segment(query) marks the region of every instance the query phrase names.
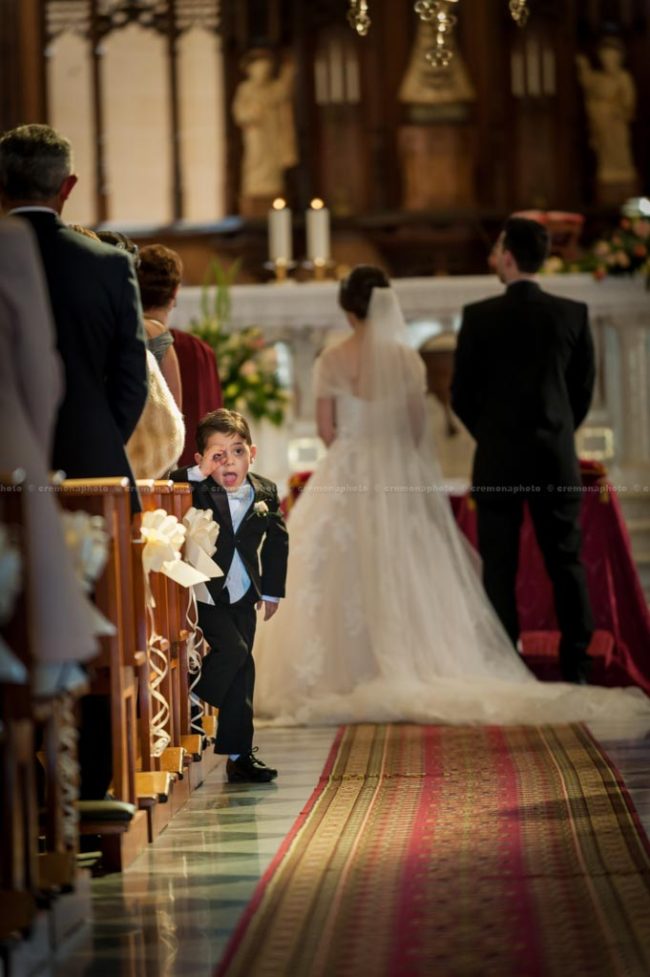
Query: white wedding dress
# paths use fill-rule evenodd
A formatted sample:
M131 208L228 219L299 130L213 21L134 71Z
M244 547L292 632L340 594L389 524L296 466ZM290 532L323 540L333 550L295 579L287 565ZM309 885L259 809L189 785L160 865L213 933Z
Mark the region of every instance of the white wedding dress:
M254 651L256 666L255 716L279 725L398 721L501 724L562 722L602 718L638 722L638 729L650 729L650 700L639 689L615 690L536 681L513 648L483 591L478 558L457 529L424 423L424 368L419 355L404 344L405 328L391 289L375 289L361 343L356 347L348 341L326 351L316 364L315 395L335 398L337 436L291 512L289 520L290 547L287 593L272 621L259 624Z

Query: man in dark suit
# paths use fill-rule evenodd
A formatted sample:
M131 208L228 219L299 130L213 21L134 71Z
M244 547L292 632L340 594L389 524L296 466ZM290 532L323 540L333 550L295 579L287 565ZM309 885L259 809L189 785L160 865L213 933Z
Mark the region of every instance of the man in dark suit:
M57 334L57 345L65 369L65 395L59 409L51 462L54 469L61 469L71 478L126 476L134 483L124 447L135 428L147 396L147 373L144 334L137 281L131 259L126 253L88 238L68 228L59 215L78 179L72 172L71 144L47 125L24 125L0 137L0 202L5 209L30 223L36 235L46 275ZM135 508L139 508L136 492L132 493Z
M595 381L594 352L585 304L545 294L533 278L549 251L546 228L534 221L512 217L506 223L493 252L494 267L507 288L505 294L465 307L459 336L452 389L453 408L477 441L473 470L473 495L477 505L479 550L482 556L485 588L509 636L516 645L519 635L515 588L524 500L528 505L536 535L554 591L556 613L561 634L560 665L564 680L583 683L588 675L588 650L593 626L584 570L580 560L580 533L581 481L573 434L587 415Z
M94 241L68 228L59 215L78 178L72 172L71 143L46 125L24 125L0 136L0 205L30 224L35 232L47 280L57 336L57 346L65 371L65 394L58 410L51 466L78 478L128 476L132 485L132 508L139 510L139 499L124 447L140 417L148 392L145 342L138 287L131 258L115 248ZM109 696L92 694L82 697L79 754L81 773L80 795L82 799L103 799L111 782L111 732Z
M267 782L277 777L277 770L269 767L256 757L253 747L253 703L255 672L252 650L256 626L256 606L263 607L265 621L273 616L284 593L288 553L288 536L280 508L277 490L274 482L248 471L256 452L246 420L237 412L219 408L202 418L197 429L196 466L173 471L171 480L192 483L194 507L211 511L220 529L213 559L225 574L207 583L208 597L199 602L199 623L211 650L203 661L200 679L194 689L197 695L219 709L215 753L228 755L226 770L229 782Z

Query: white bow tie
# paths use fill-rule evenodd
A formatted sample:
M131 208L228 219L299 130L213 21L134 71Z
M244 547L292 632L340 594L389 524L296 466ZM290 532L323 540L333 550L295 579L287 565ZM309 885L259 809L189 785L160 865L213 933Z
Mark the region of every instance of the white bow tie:
M249 486L245 485L235 490L227 492L227 496L229 500L233 501L244 502L248 500L249 496Z

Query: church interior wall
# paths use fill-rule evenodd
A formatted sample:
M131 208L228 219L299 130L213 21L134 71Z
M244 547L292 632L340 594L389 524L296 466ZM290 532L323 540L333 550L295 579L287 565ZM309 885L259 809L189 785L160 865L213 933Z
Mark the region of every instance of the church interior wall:
M293 211L296 258L304 256L303 214L313 196L323 197L333 216L333 259L345 268L359 254L377 261L395 276L484 272L489 243L504 217L515 209L567 210L585 215L584 242L615 226L624 192L648 192L650 183L650 109L643 94L650 89L650 0L573 0L564 4L536 0L524 31L515 26L502 0L464 0L459 6L454 71L445 79L419 81L406 92L407 76L417 51L416 17L409 4L371 0L372 26L367 37L357 37L347 24L342 3L326 0L306 5L298 0L224 0L212 3L178 0L173 28L168 11L148 20L135 10L172 7L116 1L7 0L0 23L4 80L20 77L24 86L4 85L0 100L0 126L47 119L73 140L81 182L70 205L70 219L94 226L107 222L130 232L138 240L163 240L176 246L186 259L188 283L201 283L211 258L243 259L242 281L264 280L267 201L241 198L246 134L234 117L232 103L245 75L242 59L259 47L271 51L276 80L289 61L295 74L291 96L296 160L285 170L281 189ZM575 57L584 54L596 67L598 42L616 36L624 50L624 64L637 90L637 105L629 125L637 183L605 197L599 189L596 158Z

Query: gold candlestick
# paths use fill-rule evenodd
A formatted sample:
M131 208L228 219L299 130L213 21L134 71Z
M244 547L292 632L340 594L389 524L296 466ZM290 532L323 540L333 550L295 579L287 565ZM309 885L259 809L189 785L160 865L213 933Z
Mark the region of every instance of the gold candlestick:
M290 271L296 266L296 263L285 258L279 258L265 262L264 267L272 271L274 276L272 284L278 285L295 284L289 276Z
M275 281L278 285L286 282L288 275L288 263L286 259L282 258L277 258L274 262Z
M304 261L301 266L311 275L312 282L323 282L327 280L331 277L337 277L333 274L337 266L335 261L331 259L315 258L316 259Z

